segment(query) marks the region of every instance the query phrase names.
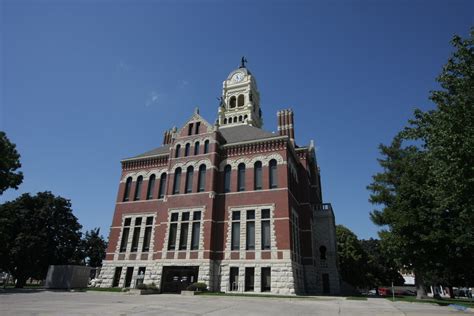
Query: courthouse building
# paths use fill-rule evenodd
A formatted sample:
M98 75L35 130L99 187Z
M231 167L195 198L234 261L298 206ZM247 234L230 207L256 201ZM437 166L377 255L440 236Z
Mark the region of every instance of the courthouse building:
M205 120L196 109L183 126L165 131L162 145L155 149L121 161L122 171L106 257L99 278L100 287L134 287L138 282L155 283L162 292L178 292L194 282L205 282L211 291L287 294L339 294L340 282L337 267L334 214L331 205L323 202L320 174L313 143L299 146L295 139L293 110L282 110L277 113L278 133L265 131L256 79L242 61L242 65L230 73L223 83L222 96L215 125Z

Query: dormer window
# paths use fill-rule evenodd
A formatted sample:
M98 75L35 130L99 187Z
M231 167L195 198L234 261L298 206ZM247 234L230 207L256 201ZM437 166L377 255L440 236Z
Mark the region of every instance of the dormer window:
M193 127L193 123L190 123L188 126L188 135L192 135Z
M199 134L199 131L201 122L196 122L195 129L195 134Z

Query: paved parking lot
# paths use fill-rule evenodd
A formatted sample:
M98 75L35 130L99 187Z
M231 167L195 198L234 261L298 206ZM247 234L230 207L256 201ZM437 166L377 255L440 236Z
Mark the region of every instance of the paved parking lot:
M442 307L435 305L398 302L393 303L385 299L370 299L366 301L355 301L342 298L272 298L217 296L187 296L163 294L159 295L137 296L118 293L96 292L62 292L40 291L26 291L21 293L10 292L0 292L0 315L4 316L11 315L114 315L122 316L129 315L235 315L319 315L323 316L344 315L382 316L387 315L395 316L430 315L474 315L472 312L459 312L450 307Z

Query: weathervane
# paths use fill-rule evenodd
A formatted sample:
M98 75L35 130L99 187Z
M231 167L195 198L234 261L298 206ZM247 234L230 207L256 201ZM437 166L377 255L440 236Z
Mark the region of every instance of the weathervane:
M246 67L245 64L246 63L248 62L246 58L244 57L246 56L242 56L241 60L241 64L240 68L244 68Z

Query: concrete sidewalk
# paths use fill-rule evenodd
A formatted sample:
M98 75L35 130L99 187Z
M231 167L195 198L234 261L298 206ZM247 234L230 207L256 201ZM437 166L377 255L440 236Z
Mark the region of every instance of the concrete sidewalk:
M356 301L338 297L298 298L235 297L229 296L186 296L163 294L159 295L137 296L120 293L98 292L80 292L19 291L0 293L0 315L4 316L11 315L142 315L241 315L249 316L254 315L312 315L331 316L340 315L383 316L388 315L393 316L474 315L472 312L459 312L450 307L441 307L436 305L428 304L397 302L393 303L388 300L371 298L366 301Z

